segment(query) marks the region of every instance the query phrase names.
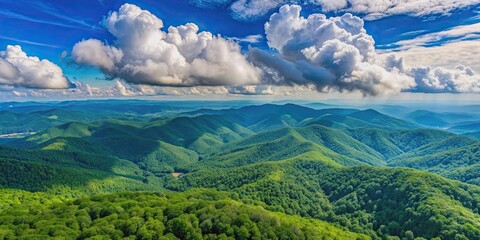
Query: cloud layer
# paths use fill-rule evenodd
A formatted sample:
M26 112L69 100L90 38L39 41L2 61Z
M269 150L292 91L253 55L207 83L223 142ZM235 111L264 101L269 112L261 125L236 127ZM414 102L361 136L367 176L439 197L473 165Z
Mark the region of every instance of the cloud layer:
M131 84L120 80L114 80L110 86L97 87L78 81L74 82L77 88L67 89L38 89L16 88L9 86L4 86L0 85L0 100L12 101L14 99L30 98L61 99L65 98L74 99L105 98L142 97L166 96L170 97L175 96L201 96L205 97L220 96L224 97L229 96L261 95L282 96L301 96L314 93L314 89L307 86L285 87L281 86L261 85L229 86L208 86L186 87L164 87L148 85Z
M0 85L6 85L15 87L36 88L56 89L69 88L74 85L65 77L61 68L55 64L47 60L41 60L37 57L28 56L19 45L14 46L8 45L5 51L0 51Z
M460 42L466 40L471 40L480 39L480 23L474 23L476 24L463 25L457 26L443 31L430 33L421 35L412 39L410 39L399 41L390 45L396 46L395 50L403 50L412 48L425 46L432 45L440 43L447 41L450 43L456 42Z
M285 4L293 4L317 6L321 7L324 12L349 12L362 15L367 20L372 20L388 16L399 15L425 16L435 14L447 14L455 10L479 4L478 0L431 0L429 1L419 0L327 0L193 0L191 1L202 7L215 7L229 5L234 17L238 19L254 19L260 16L263 16L277 8Z
M90 65L98 67L107 75L112 78L120 78L133 83L166 86L197 86L201 85L212 86L256 84L260 82L260 74L258 69L248 62L242 53L238 44L231 40L216 36L209 32L199 32L198 26L192 23L176 27L170 26L166 32L160 30L164 27L163 21L148 11L131 4L124 4L117 12L113 12L105 19L104 23L108 31L117 38L116 45L111 46L95 39L90 39L77 43L72 49L72 57L77 63Z

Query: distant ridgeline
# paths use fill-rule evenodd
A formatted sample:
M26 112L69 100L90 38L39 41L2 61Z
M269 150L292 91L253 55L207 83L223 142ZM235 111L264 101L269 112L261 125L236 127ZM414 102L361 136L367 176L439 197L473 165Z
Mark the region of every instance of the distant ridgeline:
M436 113L414 109L393 117L371 109L359 110L322 105L320 110L292 104L280 105L250 105L244 102L79 101L81 102L0 104L1 134L30 134L5 138L0 149L0 239L312 239L480 239L480 141L476 139L473 127L480 117L464 113ZM93 107L98 114L89 114Z

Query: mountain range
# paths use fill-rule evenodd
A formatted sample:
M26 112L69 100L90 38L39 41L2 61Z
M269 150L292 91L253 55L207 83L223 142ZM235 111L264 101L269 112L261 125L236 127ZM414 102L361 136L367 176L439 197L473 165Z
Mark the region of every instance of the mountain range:
M0 203L0 239L20 238L31 239L53 238L98 239L106 238L166 239L480 239L480 141L464 132L473 131L479 118L474 114L437 112L418 110L394 117L373 108L342 107L319 104L280 104L224 103L220 102L80 101L76 102L2 104L0 116L4 133L30 133L25 136L6 137L0 148L0 185L3 192ZM472 126L461 128L465 122L471 122Z

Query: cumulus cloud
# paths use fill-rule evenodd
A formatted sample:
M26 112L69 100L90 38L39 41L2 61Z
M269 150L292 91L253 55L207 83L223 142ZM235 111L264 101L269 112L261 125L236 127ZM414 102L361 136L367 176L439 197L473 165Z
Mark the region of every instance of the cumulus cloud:
M104 20L104 24L108 31L117 38L113 47L95 39L82 40L73 47L72 54L73 60L80 64L84 64L98 67L107 75L112 78L120 78L132 83L166 86L195 86L202 85L213 86L255 84L260 82L260 71L250 63L241 52L240 46L236 42L214 35L209 32L199 32L198 26L192 23L176 27L170 26L166 32L160 30L164 27L163 21L148 11L140 9L137 5L125 4L117 11L112 13Z
M413 78L403 73L397 68L387 69L382 62L378 61L375 51L373 38L367 34L363 26L363 20L350 14L346 14L340 17L327 18L324 14L313 14L305 18L300 15L301 7L297 5L286 5L281 7L278 13L274 13L265 25L265 30L269 46L279 52L273 55L258 49L252 50L249 55L251 60L264 70L264 77L277 84L300 85L314 84L318 91L327 92L332 90L341 91L359 91L367 95L390 94L406 90L414 86Z
M413 91L432 93L440 93L444 92L455 93L480 93L480 75L476 74L471 68L460 65L452 69L449 69L441 67L434 68L428 67L414 67L410 69L411 75L416 79L417 87Z
M475 72L480 72L480 66L478 62L478 57L480 53L480 23L475 24L463 25L437 32L424 34L411 39L403 40L392 44L393 48L387 50L383 50L380 55L383 58L391 58L392 54L399 58L405 59L408 64L413 67L405 69L406 73L413 77L418 85L410 91L437 93L441 92L458 93L480 93L480 75Z
M412 67L407 66L404 62L403 58L399 58L393 55L389 55L386 59L386 63L387 69L395 68L415 79L415 86L408 90L410 92L435 93L480 93L480 75L476 74L472 68L461 65L459 65L453 68L438 67L424 66L419 65Z
M17 45L15 46L8 45L5 51L0 51L0 85L6 85L16 87L57 89L73 87L73 84L65 77L61 68L55 64L47 60L41 60L37 57L29 56L23 51L21 47Z
M373 20L394 15L401 15L424 16L435 14L440 14L445 15L455 10L479 4L478 0L432 0L428 1L422 0L391 0L387 1L383 0L192 0L196 5L204 7L213 7L229 5L234 17L238 19L254 19L263 16L272 11L285 4L293 4L319 6L325 12L350 12L362 15L365 20Z
M122 96L146 96L162 94L180 95L235 94L251 95L290 94L292 90L303 88L309 90L315 89L320 92L353 92L365 95L388 95L403 92L453 92L479 92L479 75L472 69L464 66L444 67L415 64L411 67L407 65L401 55L383 53L379 54L375 47L375 40L364 30L364 21L360 18L348 13L342 16L328 18L322 14L312 14L305 17L300 15L301 7L297 5L285 5L272 15L265 25L265 33L268 45L274 51L267 51L256 48L249 49L246 56L242 54L237 41L255 42L262 35L254 35L244 38L228 39L205 32L199 32L198 26L192 23L176 27L170 26L166 32L162 31L163 21L151 13L131 4L125 4L117 12L113 12L104 20L104 24L110 33L116 37L115 45L110 45L95 39L87 39L76 44L72 51L72 58L78 63L99 67L110 78L122 79L127 82L117 81L112 89L106 93L100 91L95 94L110 94L114 92ZM330 9L342 2L332 3ZM84 87L81 91L88 92L88 88ZM450 31L451 35L458 31Z

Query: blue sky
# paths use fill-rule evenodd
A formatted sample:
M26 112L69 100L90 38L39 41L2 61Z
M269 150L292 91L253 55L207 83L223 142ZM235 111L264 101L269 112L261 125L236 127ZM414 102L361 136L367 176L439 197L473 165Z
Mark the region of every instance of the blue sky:
M99 40L107 45L116 46L117 38L107 31L102 21L110 12L117 11L126 2L114 0L94 0L72 1L55 0L45 1L21 0L14 1L0 0L0 23L0 51L6 49L7 45L20 45L29 56L37 56L41 59L47 59L60 67L67 78L71 81L77 81L100 87L114 84L116 82L103 80L106 76L96 66L75 63L70 57L61 57L65 53L70 56L73 46L80 41L93 38ZM306 17L314 13L321 13L329 17L341 16L348 11L365 20L364 28L375 41L375 51L381 56L398 52L398 54L407 60L412 59L415 65L451 68L455 65L462 64L478 72L480 68L480 61L462 59L461 56L449 56L445 63L432 61L418 62L415 56L423 52L444 54L452 49L447 46L461 47L464 41L480 50L480 28L476 29L476 24L480 22L480 4L473 1L459 1L458 6L440 0L437 7L445 10L427 11L421 8L402 12L391 6L387 15L378 17L378 13L354 7L356 0L348 1L348 5L326 12L327 5L317 4L309 4L299 0L298 2L302 7L301 15ZM215 35L220 34L224 39L235 38L240 39L252 35L259 35L258 42L237 42L241 47L242 54L246 54L252 47L274 54L283 50L272 48L268 45L264 25L269 21L271 14L276 13L282 4L268 6L260 0L253 6L255 0L250 5L226 0L164 0L160 1L148 0L127 2L149 12L162 20L165 26L164 31L170 26L176 26L193 22L203 31L207 31ZM471 26L474 29L450 33L449 30ZM247 8L255 8L255 6L265 7L263 11L257 12ZM422 91L418 86L414 91ZM124 81L115 74L116 79Z

